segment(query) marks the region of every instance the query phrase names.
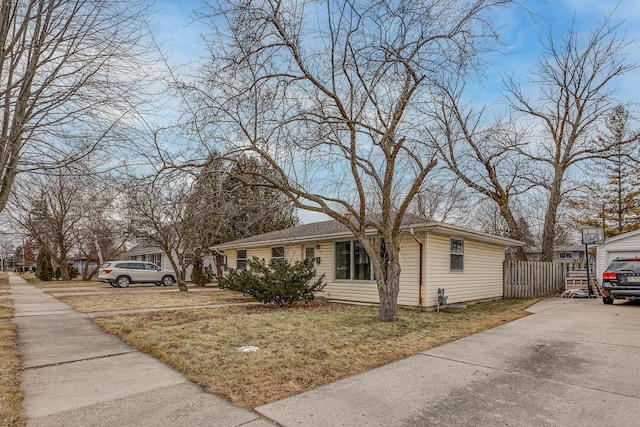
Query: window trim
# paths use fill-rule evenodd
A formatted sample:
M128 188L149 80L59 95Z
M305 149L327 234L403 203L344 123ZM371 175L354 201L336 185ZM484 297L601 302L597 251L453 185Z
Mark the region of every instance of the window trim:
M449 271L453 273L461 273L465 271L464 267L465 263L464 261L465 257L465 238L450 236L450 248L449 255L450 266ZM454 256L460 256L462 260L462 267L459 269L454 269L453 267L452 258ZM457 241L461 242L461 246L462 248L461 252L454 252L451 246L453 241Z

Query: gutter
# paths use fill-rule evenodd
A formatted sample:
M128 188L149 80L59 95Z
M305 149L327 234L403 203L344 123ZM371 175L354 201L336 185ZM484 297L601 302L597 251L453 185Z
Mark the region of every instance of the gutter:
M419 244L419 299L418 308L422 308L423 304L423 263L424 265L423 256L423 244L416 236L412 227L409 231L414 240Z

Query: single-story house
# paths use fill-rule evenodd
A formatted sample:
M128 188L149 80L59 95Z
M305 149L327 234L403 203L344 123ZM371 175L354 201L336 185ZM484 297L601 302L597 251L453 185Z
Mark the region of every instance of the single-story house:
M597 245L596 278L602 283L602 274L610 263L616 258L631 258L640 257L640 230L635 230L630 232L625 233L605 239L604 243Z
M82 275L83 272L88 261L89 264L88 267L88 271L89 273L95 269L98 265L94 260L88 260L87 257L83 256L78 256L72 259L72 267L76 268L77 271Z
M173 270L173 268L167 256L161 248L148 244L142 243L135 246L131 249L127 251L122 255L122 259L126 259L150 262L164 269ZM215 272L215 262L212 256L204 256L203 261L204 267L207 267L211 269ZM193 270L193 266L191 265L187 268L186 277L187 282L191 281L191 274Z
M503 294L503 265L506 247L521 246L522 242L511 239L437 222L429 222L421 217L407 214L401 230L402 236L400 254L401 271L398 305L422 308L436 307L438 288L444 288L449 303L466 302L501 298ZM226 262L229 267L241 269L246 267L247 259L255 257L266 259L285 258L292 260L311 258L315 260L317 274L325 274L326 286L318 296L334 301L378 304L379 297L369 258L362 246L345 226L336 221L325 221L302 225L241 239L218 245L211 248L225 254ZM371 237L375 238L375 232L372 228Z

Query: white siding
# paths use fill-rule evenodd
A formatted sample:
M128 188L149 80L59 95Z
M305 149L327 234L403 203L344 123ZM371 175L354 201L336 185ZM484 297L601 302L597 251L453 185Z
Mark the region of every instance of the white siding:
M450 236L430 234L428 236L426 263L427 267L427 285L425 306L437 306L437 288L444 288L448 303L464 302L492 298L503 297L503 275L504 247L471 241L464 239L464 272L450 272Z
M439 287L445 288L449 303L462 302L501 297L503 293L503 275L504 247L466 240L464 244L464 272L450 272L449 236L422 233L417 235L424 245L423 300L423 307L434 307L437 303L437 291ZM332 300L378 304L379 299L376 281L335 280L333 268L334 262L334 241L319 241L285 246L286 257L292 261L300 259L304 256L304 247L316 246L315 256L320 258L320 263L315 265L317 274L325 274L326 287L319 295ZM400 255L401 272L398 305L417 307L419 303L419 244L410 236L404 236L401 242ZM247 256L270 259L270 246L247 249ZM227 260L230 266L235 267L236 250L226 250Z
M610 263L616 258L631 257L629 258L640 257L640 234L636 231L630 232L628 237L624 237L616 236L617 240L597 246L596 278L602 283L602 274Z

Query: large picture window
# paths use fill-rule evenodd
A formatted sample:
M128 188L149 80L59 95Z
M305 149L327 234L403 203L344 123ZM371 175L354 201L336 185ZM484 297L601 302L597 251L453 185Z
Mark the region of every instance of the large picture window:
M369 257L361 243L357 241L344 241L335 243L335 268L334 275L336 280L372 280L371 265Z
M451 238L450 243L450 271L464 271L464 240L459 238Z
M245 250L239 250L237 251L236 252L236 266L237 270L246 269L247 261L247 251Z

